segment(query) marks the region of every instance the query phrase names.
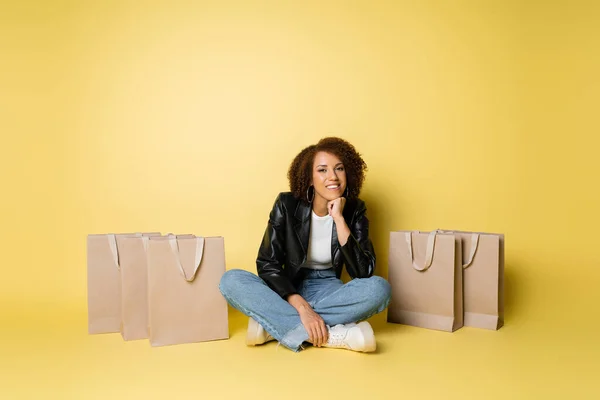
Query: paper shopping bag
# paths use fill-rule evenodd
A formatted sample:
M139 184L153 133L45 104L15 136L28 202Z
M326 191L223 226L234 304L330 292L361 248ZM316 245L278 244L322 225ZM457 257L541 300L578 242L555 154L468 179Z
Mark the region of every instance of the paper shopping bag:
M207 341L229 338L227 304L220 292L218 286L225 269L224 239L220 237L169 237L150 237L148 244L148 264L149 338L152 346L159 346Z
M147 272L147 245L150 236L160 236L160 234L144 234L142 235L121 235L117 236L117 248L119 257L121 284L121 323L120 328L121 334L124 340L148 339L148 302L147 283L148 279Z
M460 238L462 242L463 264L464 306L464 326L496 330L503 326L504 322L504 235L487 233L442 230L441 232L449 232Z
M87 238L87 275L88 297L88 333L93 334L119 332L121 325L121 310L122 306L121 293L120 261L117 243L119 237L132 235L143 236L139 233L135 234L90 234Z
M463 326L462 291L462 260L461 241L452 234L433 232L427 233L402 231L390 233L389 266L389 282L392 288L392 298L388 310L388 322L397 323L452 332Z

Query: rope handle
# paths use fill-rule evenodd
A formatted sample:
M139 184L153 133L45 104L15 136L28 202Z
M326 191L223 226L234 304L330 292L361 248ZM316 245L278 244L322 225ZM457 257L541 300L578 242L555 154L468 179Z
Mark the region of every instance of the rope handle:
M203 255L205 239L202 237L194 237L196 244L195 256L194 265L194 270L191 276L192 277L188 277L184 269L181 261L179 245L176 236L170 235L168 240L171 248L175 256L176 262L181 274L187 282L191 282L195 280L196 275L201 263Z
M471 244L469 257L467 262L463 264L463 269L467 268L471 265L473 261L478 248L480 234L473 233L471 236Z
M433 260L434 251L437 232L433 231L428 234L427 244L426 251L425 263L422 267L418 265L414 257L412 242L412 232L405 232L405 239L408 245L410 255L412 263L414 269L418 271L423 272L430 268ZM415 233L420 233L419 231L415 231Z
M117 244L116 234L107 234L108 243L113 257L114 262L118 270L121 270L120 263L120 257ZM148 234L142 233L135 233L127 236L134 236L142 239L142 243L145 251L147 251L148 245L149 236L155 233Z
M473 262L477 251L479 242L480 234L476 233L471 233L471 238L470 253L468 259L468 261L462 265L464 269L468 268ZM436 231L440 233L454 233L456 232L452 231L437 229ZM459 232L462 233L464 232Z
M116 235L114 234L108 234L107 237L108 242L111 252L112 253L114 262L118 270L120 270L120 263L119 256L116 239Z

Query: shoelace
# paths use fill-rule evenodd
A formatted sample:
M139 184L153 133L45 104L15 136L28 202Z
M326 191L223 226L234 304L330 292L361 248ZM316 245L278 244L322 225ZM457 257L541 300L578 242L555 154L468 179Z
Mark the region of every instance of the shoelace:
M344 326L342 325L337 325L330 329L328 343L332 345L339 345L343 344L347 331L342 330L337 332L334 330L338 330L335 328L341 329L339 328Z

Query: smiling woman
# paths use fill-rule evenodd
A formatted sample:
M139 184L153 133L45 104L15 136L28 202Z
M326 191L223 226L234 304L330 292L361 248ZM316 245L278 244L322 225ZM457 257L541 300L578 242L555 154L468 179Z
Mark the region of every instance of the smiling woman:
M288 173L291 192L280 193L273 206L257 259L258 276L242 270L230 270L223 276L220 286L221 292L231 305L250 317L246 341L248 345L262 344L274 339L294 351L300 350L304 341L319 347L343 348L357 351L370 352L377 349L373 331L366 319L384 310L390 302L390 285L383 279L374 275L375 255L369 236L369 225L364 202L358 198L367 166L352 144L338 138L324 138L316 144L304 148L291 163ZM339 279L344 265L353 279L346 285Z

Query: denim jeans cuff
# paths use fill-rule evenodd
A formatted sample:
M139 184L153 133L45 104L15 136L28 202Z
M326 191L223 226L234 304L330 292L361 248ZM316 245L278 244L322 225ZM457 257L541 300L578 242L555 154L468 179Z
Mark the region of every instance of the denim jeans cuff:
M287 333L281 340L281 344L296 352L299 351L303 342L309 339L309 337L303 325L299 324L294 328Z

